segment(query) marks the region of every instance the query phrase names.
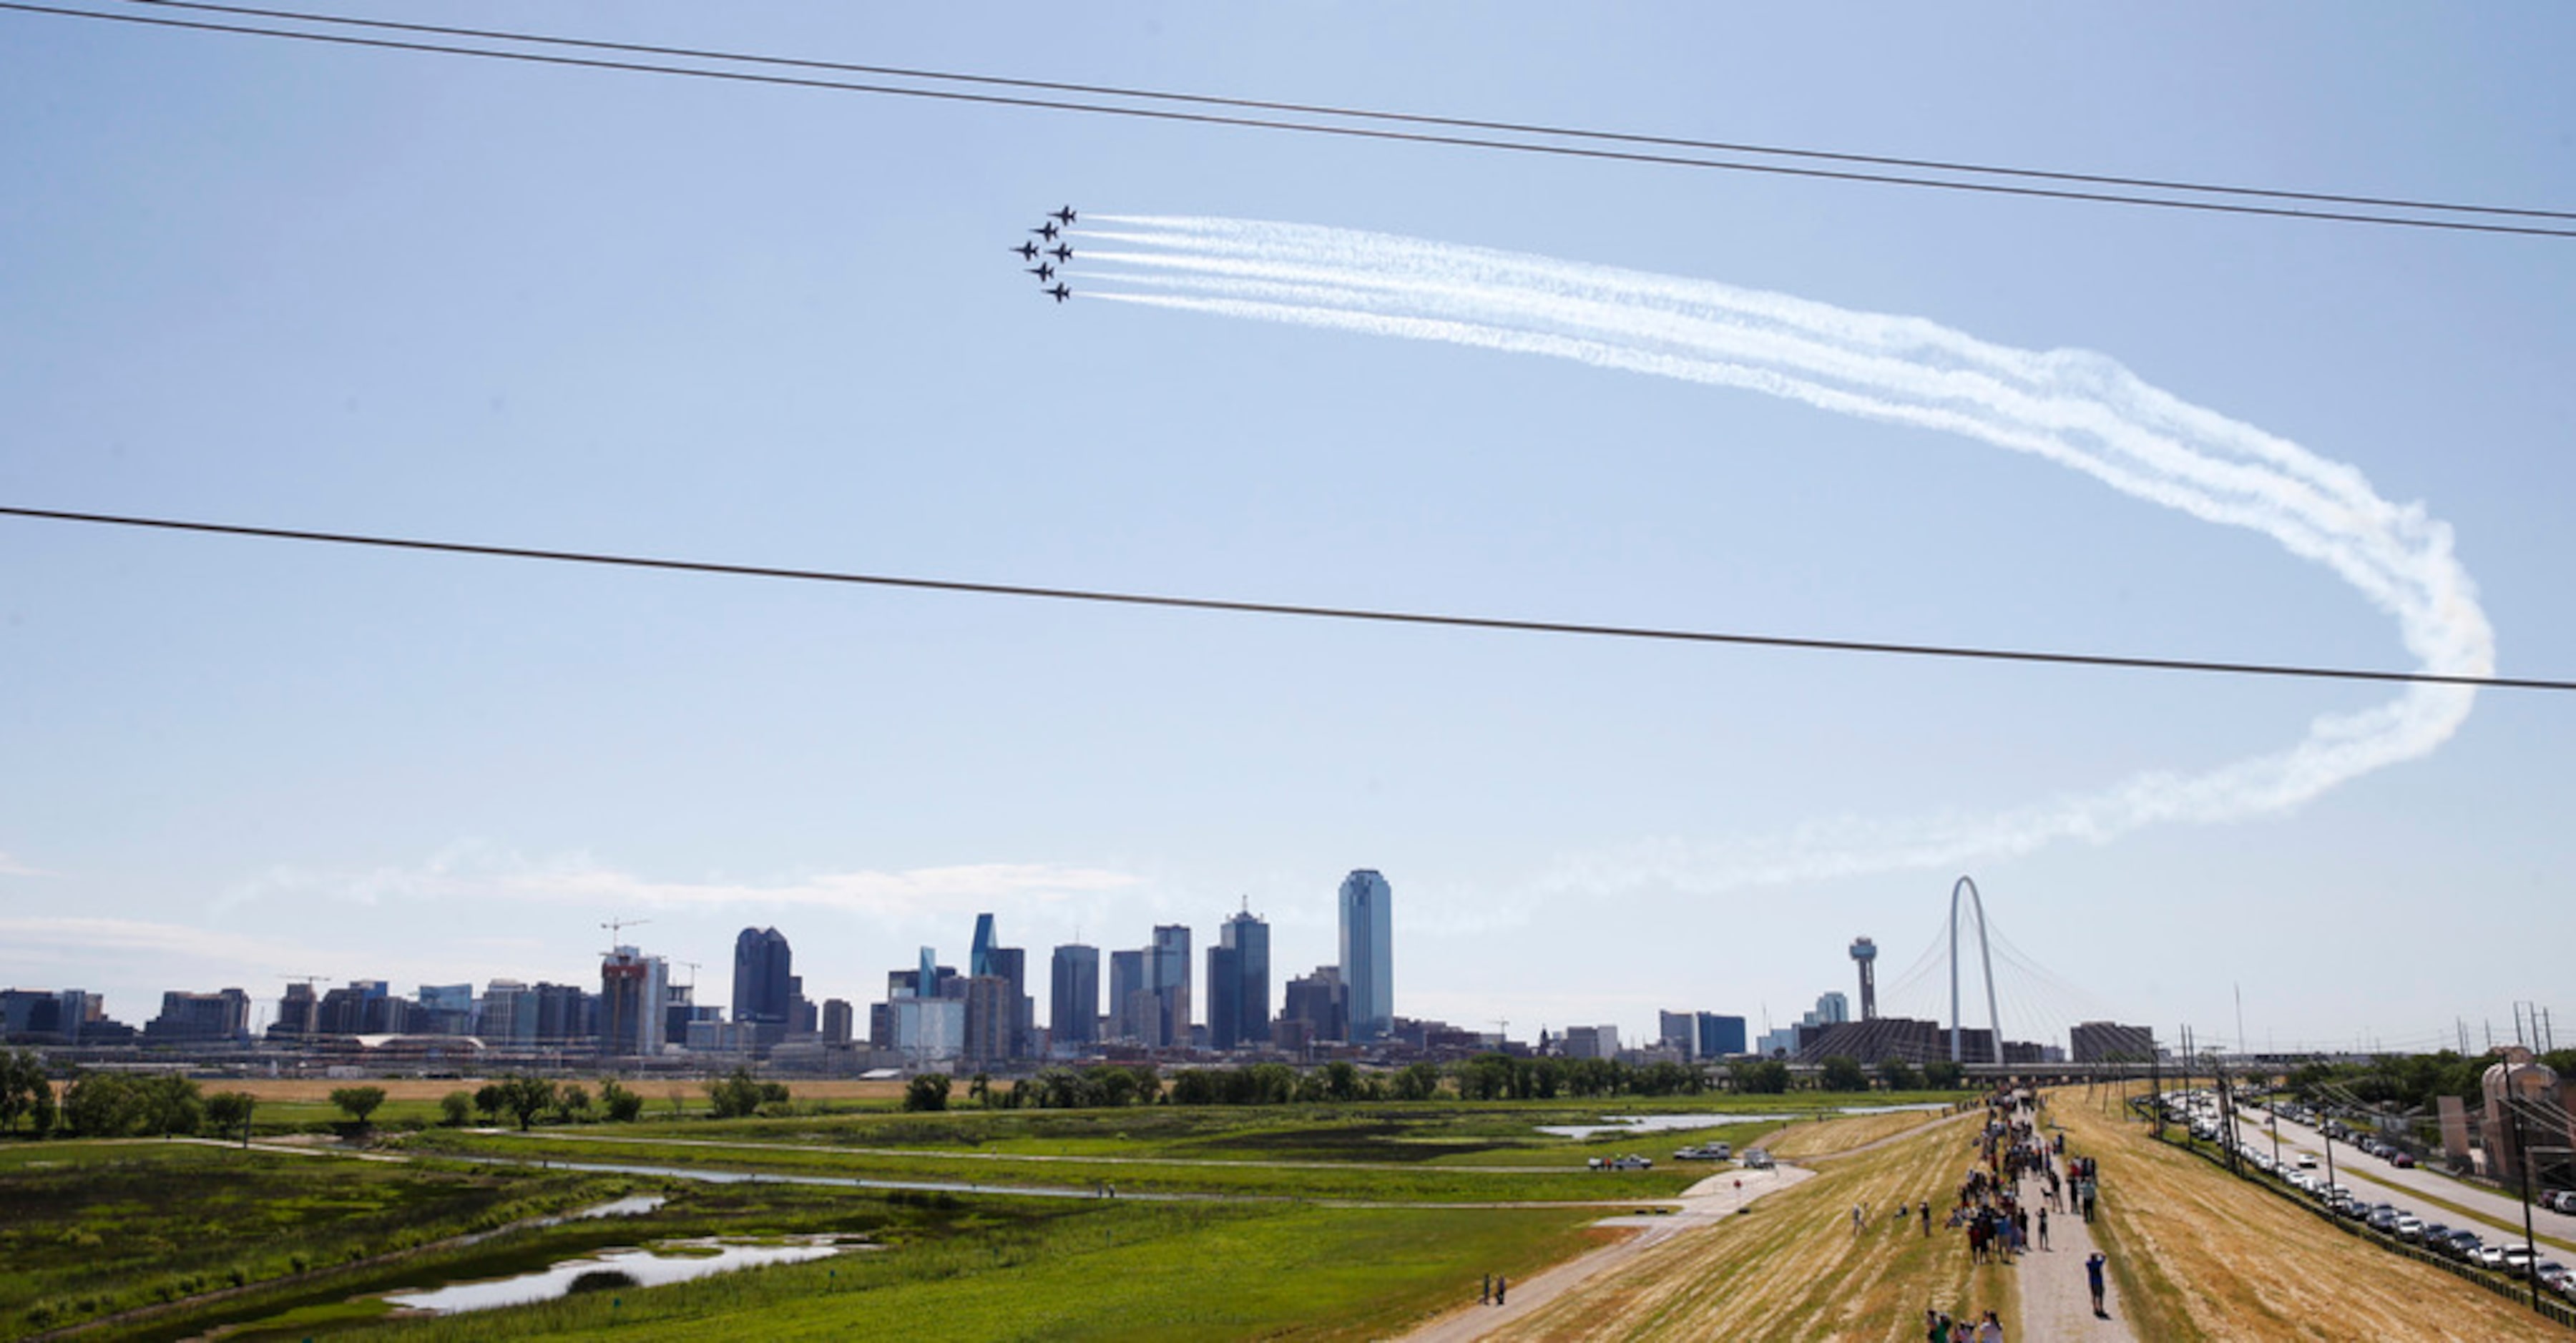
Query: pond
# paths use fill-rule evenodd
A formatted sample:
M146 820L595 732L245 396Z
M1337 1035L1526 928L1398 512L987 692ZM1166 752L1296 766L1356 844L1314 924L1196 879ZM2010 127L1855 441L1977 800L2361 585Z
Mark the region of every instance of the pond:
M669 1250L639 1249L614 1250L560 1262L544 1270L509 1278L456 1284L436 1289L388 1294L385 1299L397 1308L445 1314L527 1304L561 1298L586 1274L620 1272L637 1287L658 1286L750 1267L806 1261L838 1254L840 1247L829 1243L809 1243L751 1245L700 1241L675 1243Z
M1788 1123L1831 1115L1841 1116L1914 1111L1937 1111L1949 1108L1946 1102L1932 1102L1900 1105L1867 1105L1791 1113L1680 1113L1645 1115L1603 1115L1603 1123L1588 1125L1537 1125L1539 1132L1581 1140L1609 1134L1642 1134L1752 1123Z

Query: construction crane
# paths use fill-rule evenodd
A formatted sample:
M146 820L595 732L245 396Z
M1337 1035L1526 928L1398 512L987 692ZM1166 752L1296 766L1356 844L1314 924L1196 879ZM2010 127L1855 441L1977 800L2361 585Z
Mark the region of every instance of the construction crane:
M614 956L616 947L622 944L622 930L627 927L638 926L651 922L651 919L623 919L612 916L610 920L597 925L610 931L612 936L609 954Z

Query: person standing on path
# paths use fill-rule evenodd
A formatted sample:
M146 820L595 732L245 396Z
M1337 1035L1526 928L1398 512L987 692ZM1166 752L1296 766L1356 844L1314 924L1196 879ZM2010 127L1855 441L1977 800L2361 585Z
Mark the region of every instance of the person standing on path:
M2037 1240L2039 1248L2043 1251L2049 1250L2048 1210L2044 1207L2037 1211Z
M1480 1291L1479 1304L1491 1304L1493 1294L1493 1275L1489 1273L1483 1276Z
M2086 1262L2086 1267L2093 1312L2097 1318L2109 1318L2105 1305L2105 1257L2097 1251L2090 1255Z

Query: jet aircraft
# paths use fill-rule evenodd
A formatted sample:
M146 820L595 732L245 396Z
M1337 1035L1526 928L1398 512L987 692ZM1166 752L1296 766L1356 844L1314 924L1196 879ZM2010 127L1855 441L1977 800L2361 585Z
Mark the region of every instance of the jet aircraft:
M1042 263L1027 272L1038 276L1043 283L1053 278L1054 272L1054 266L1047 263Z
M1006 250L1018 253L1025 260L1035 260L1040 250L1035 242L1025 242L1020 245Z
M1059 304L1071 296L1071 292L1068 286L1062 283L1058 283L1050 289L1041 290L1042 292L1052 295Z
M1029 232L1040 235L1051 242L1057 239L1059 230L1056 224L1050 220L1039 227L1028 230Z
M1053 213L1051 217L1068 226L1072 225L1076 219L1076 211L1068 205Z
M1073 250L1066 244L1059 243L1055 248L1045 249L1048 253L1056 258L1059 263L1069 262L1074 256Z

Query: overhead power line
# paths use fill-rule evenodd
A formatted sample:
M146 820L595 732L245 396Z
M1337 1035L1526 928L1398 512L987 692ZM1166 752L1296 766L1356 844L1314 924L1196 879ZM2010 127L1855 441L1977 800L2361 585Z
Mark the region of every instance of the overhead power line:
M1449 116L1395 112L1338 105L1245 98L803 58L438 25L185 0L125 0L153 7L528 44L762 65L1207 106L1327 116L1358 120L1596 141L2039 180L2307 202L2576 221L2576 212L2252 187L2014 167Z
M2576 212L2331 194L2004 167L1295 103L681 48L169 0L135 0L157 7L528 46L620 53L619 57L573 55L91 9L0 0L0 10L334 45L1067 112L1600 160L2024 197L2269 217L2525 236L2576 237L2576 228L2500 221L2506 218L2576 221ZM1021 93L978 92L632 60L645 56L1025 90ZM2015 181L1967 180L1875 171L1872 166L2011 179ZM1801 164L1707 157L1686 150L1796 158ZM1246 114L1256 111L1374 123L1359 126ZM2228 197L2208 199L2083 188L2122 187ZM1124 98L1157 106L1133 106L1027 93ZM2425 217L2379 212L2393 209L2483 218ZM1544 136L1578 143L1558 143L1496 136Z
M2456 685L2477 688L2576 691L2576 681L2060 652L1974 646L1865 641L1464 615L864 573L256 526L0 505L0 516L151 530L734 577L843 584L946 593L1510 632L1951 659L2309 679Z

